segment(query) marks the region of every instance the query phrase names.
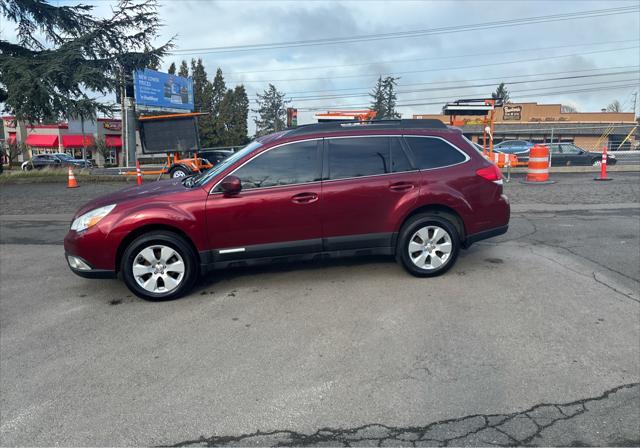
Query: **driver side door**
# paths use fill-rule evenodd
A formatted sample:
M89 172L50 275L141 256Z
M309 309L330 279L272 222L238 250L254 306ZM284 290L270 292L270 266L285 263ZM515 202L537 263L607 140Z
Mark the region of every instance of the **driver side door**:
M225 194L219 185L213 188L206 205L206 227L214 262L226 262L247 259L274 257L322 251L322 232L320 214L321 202L322 138L289 143L267 149L230 173L242 181L242 189L236 194Z

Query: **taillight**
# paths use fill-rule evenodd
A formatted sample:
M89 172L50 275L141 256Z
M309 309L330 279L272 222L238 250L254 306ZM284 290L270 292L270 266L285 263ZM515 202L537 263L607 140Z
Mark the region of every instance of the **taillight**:
M498 167L494 164L490 164L489 166L481 168L476 171L476 175L500 185L503 183L502 178L502 173Z

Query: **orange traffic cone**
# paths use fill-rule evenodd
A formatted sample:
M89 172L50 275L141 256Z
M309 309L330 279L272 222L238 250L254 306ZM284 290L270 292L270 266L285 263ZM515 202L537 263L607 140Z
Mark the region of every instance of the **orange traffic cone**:
M73 171L71 167L69 167L68 174L68 188L76 188L79 186L75 178Z
M142 177L141 172L140 165L139 161L136 161L136 168L137 180L137 184L138 186L142 185Z

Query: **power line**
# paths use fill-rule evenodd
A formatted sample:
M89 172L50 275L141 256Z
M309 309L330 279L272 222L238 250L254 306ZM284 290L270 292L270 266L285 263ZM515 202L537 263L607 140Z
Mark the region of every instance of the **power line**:
M403 38L418 37L429 35L444 34L492 29L522 25L577 19L590 18L631 13L639 10L638 5L596 10L578 11L566 13L496 21L464 25L460 25L437 28L386 33L381 33L334 38L277 42L258 44L250 44L227 46L223 46L176 50L170 54L178 55L224 53L229 52L252 51L275 49L349 43Z
M632 69L631 71L617 72L597 74L556 77L531 80L513 81L505 84L511 85L518 84L526 84L544 82L566 80L589 78L607 76L627 74L634 74L638 72ZM452 90L462 88L473 88L495 86L495 83L487 83L483 84L448 86L442 86L423 89L403 90L396 91L397 94L415 93L431 91ZM289 101L311 101L321 99L333 99L369 96L368 92L363 93L324 95L306 96L308 97L290 97ZM631 79L627 81L632 81L635 79Z
M589 84L575 85L582 88L557 91L544 91L523 95L521 94L548 89L555 89L559 86L534 89L526 89L510 92L512 98L522 98L535 97L554 96L572 93L582 93L606 90L613 90L631 87L636 87L638 83L619 85L586 87L594 84ZM454 92L448 96L423 98L415 99L415 101L427 101L429 102L407 103L399 103L395 107L409 107L431 105L441 105L443 101L449 100L457 96ZM297 109L301 111L308 111L325 110L337 107L358 108L367 107L371 104L350 104L342 105L330 104L332 105L306 107ZM463 93L464 96L471 96L473 95L481 97L483 93Z
M627 69L631 68L636 69L640 67L637 65L629 65L627 66L619 66L599 68L564 71L521 75L505 75L498 77L469 79L465 80L441 81L436 81L412 83L404 83L396 85L400 87L441 84L448 84L456 82L472 82L493 80L502 81L509 85L511 79L517 79L527 77L539 76L558 75L573 73L580 73L607 70ZM326 92L351 91L360 90L364 90L369 91L371 87L352 87L348 88L323 89L287 92L291 95L296 94Z
M338 75L330 77L302 78L277 79L267 80L233 80L227 81L245 84L286 82L311 81L328 80L369 77L374 76L385 76L400 75L442 71L459 70L463 69L489 67L503 65L507 65L524 62L546 61L551 59L555 59L601 53L605 52L610 53L640 48L640 46L636 45L631 47L625 47L613 50L594 50L594 51L542 57L515 60L482 64L476 64L452 67L433 68L408 71L402 71L386 73L374 73L350 75Z
M306 70L326 69L351 67L373 65L426 61L430 61L451 59L475 57L479 56L484 57L492 55L533 51L542 51L565 48L578 47L607 45L621 43L638 42L638 39L616 40L614 41L585 43L579 44L570 44L546 47L528 48L504 51L475 53L461 55L432 57L426 58L417 58L390 60L376 61L335 65L313 66L292 67L273 69L247 71L243 72L228 72L227 76L231 77L239 75L243 75L255 73L259 73Z

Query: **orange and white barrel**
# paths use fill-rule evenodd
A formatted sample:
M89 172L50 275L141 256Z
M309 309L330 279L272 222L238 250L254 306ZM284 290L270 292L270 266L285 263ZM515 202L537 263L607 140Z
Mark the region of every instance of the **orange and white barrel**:
M549 180L549 167L550 163L548 147L543 145L535 145L530 150L526 180L529 182L545 182Z

